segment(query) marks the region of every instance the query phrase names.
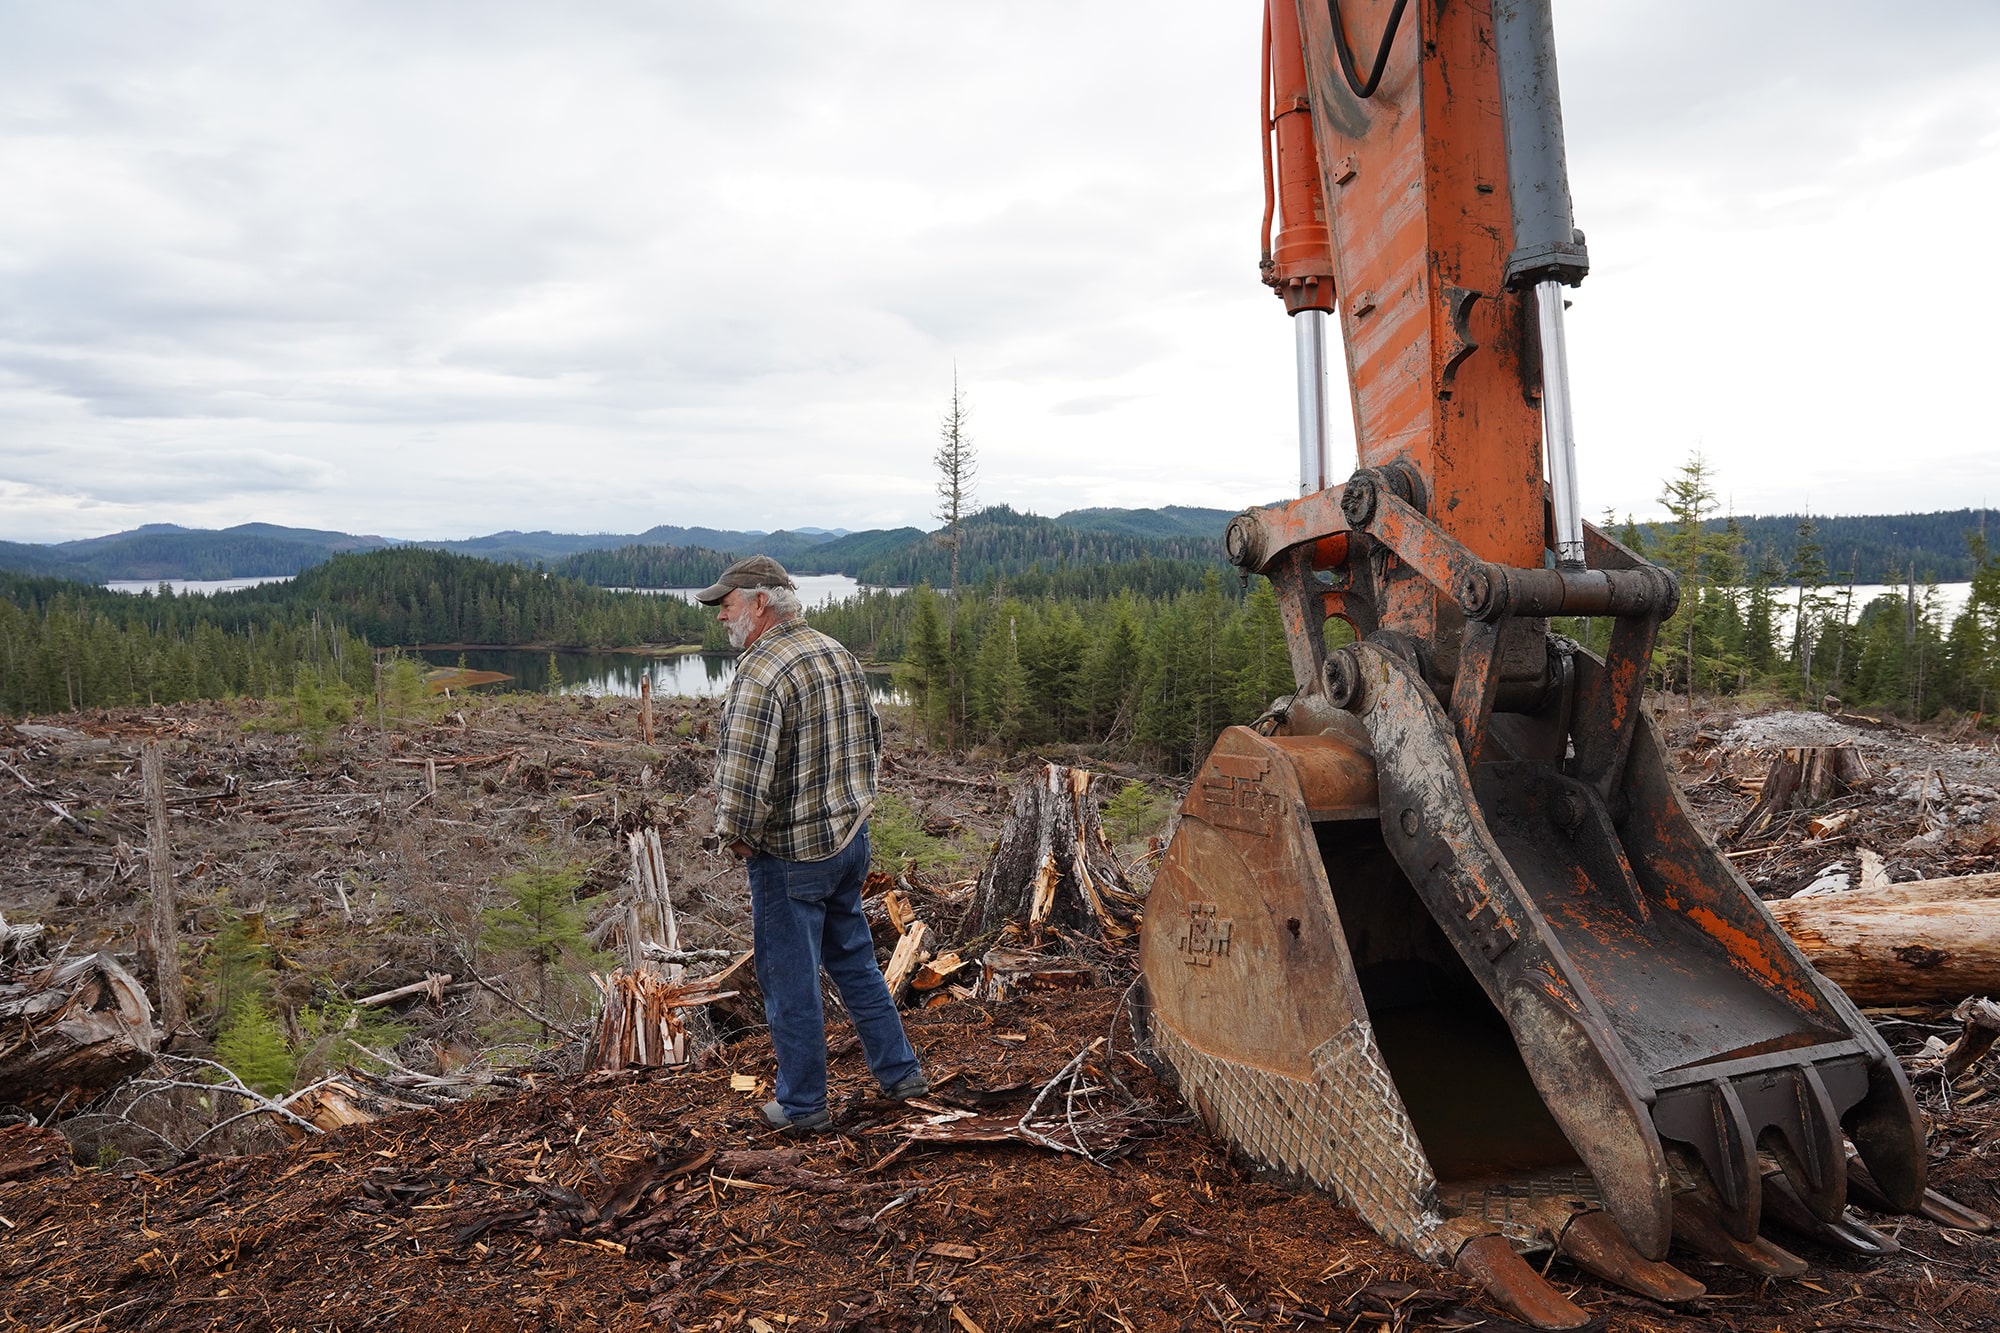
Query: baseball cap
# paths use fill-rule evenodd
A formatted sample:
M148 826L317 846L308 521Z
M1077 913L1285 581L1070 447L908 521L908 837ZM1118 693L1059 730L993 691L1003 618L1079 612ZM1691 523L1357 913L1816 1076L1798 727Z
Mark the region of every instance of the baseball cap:
M696 600L707 605L719 604L731 590L792 589L797 587L782 565L770 557L760 554L747 557L730 565L715 583L696 594Z

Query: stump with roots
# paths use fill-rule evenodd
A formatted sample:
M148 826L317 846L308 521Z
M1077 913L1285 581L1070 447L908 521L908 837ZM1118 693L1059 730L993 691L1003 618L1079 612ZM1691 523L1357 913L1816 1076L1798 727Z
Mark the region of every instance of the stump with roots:
M1032 942L1054 932L1115 941L1132 936L1138 901L1102 830L1091 791L1092 773L1052 763L1043 765L1016 785L1011 810L995 850L981 874L973 898L967 934L984 937L1012 926Z
M1808 810L1872 784L1873 776L1852 743L1785 748L1770 762L1755 803L1731 833L1734 839L1757 836L1795 810Z

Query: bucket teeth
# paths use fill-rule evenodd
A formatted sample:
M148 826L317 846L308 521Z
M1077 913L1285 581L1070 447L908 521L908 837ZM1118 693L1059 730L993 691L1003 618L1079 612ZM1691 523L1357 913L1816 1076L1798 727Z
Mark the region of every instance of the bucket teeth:
M1592 1322L1592 1317L1548 1283L1513 1250L1505 1238L1497 1234L1485 1234L1465 1242L1454 1259L1453 1266L1460 1274L1478 1282L1489 1296L1515 1317L1538 1329L1559 1330L1580 1328Z
M1761 1237L1745 1242L1732 1235L1720 1216L1708 1202L1693 1194L1681 1194L1674 1200L1674 1240L1705 1257L1759 1277L1799 1277L1808 1270L1802 1259Z
M1663 1303L1684 1303L1701 1297L1706 1289L1701 1283L1669 1264L1647 1260L1636 1251L1613 1220L1600 1210L1578 1213L1562 1231L1557 1250L1591 1275Z
M1995 1224L1988 1215L1959 1203L1933 1189L1926 1189L1921 1197L1916 1212L1939 1225L1983 1234L1993 1231ZM1904 1211L1896 1206L1879 1187L1866 1166L1858 1157L1849 1157L1847 1164L1847 1190L1849 1202L1875 1212L1896 1213Z
M1883 1257L1900 1252L1902 1247L1894 1238L1871 1227L1845 1212L1831 1220L1819 1216L1800 1198L1790 1179L1781 1172L1772 1172L1764 1178L1765 1215L1767 1219L1831 1248L1864 1257Z

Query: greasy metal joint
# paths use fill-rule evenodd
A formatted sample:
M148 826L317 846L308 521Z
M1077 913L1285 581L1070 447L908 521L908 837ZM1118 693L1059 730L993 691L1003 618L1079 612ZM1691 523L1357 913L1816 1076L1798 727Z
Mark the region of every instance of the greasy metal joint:
M1348 523L1356 530L1365 530L1374 519L1378 500L1377 477L1372 471L1364 470L1355 473L1345 485L1341 498L1341 510Z
M1357 706L1361 692L1361 665L1359 651L1355 645L1348 645L1329 655L1323 669L1324 690L1329 702L1336 708L1352 710Z
M1225 534L1225 551L1232 564L1246 571L1256 571L1266 562L1264 526L1253 513L1247 511L1234 517L1230 522Z
M1465 570L1455 594L1460 607L1469 618L1480 620L1497 620L1506 611L1505 598L1495 599L1496 581L1503 590L1506 585L1505 571L1493 565L1478 565ZM1493 614L1497 600L1499 614Z
M1588 806L1580 794L1570 790L1562 790L1556 795L1551 812L1555 825L1565 833L1574 833L1581 825L1588 812Z

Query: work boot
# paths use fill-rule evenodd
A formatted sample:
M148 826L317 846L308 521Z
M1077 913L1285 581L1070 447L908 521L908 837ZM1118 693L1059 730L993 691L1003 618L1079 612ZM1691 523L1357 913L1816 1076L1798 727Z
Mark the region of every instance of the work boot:
M927 1076L920 1070L907 1076L885 1090L884 1094L888 1099L900 1102L927 1095L930 1090Z
M778 1101L774 1099L761 1106L762 1119L772 1128L798 1134L806 1134L816 1132L829 1126L831 1122L830 1112L824 1109L804 1116L794 1117L788 1115Z

